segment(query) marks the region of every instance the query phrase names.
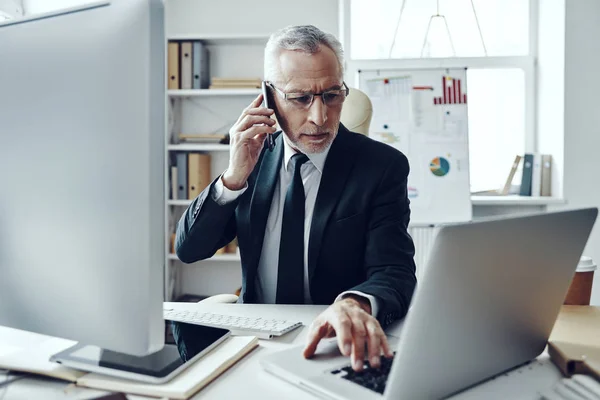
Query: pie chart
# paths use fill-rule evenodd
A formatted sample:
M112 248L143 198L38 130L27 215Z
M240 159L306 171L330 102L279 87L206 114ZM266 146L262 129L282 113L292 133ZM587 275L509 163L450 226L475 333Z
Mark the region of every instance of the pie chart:
M446 158L440 157L435 157L430 163L430 170L435 176L442 177L449 173L450 168L450 164Z

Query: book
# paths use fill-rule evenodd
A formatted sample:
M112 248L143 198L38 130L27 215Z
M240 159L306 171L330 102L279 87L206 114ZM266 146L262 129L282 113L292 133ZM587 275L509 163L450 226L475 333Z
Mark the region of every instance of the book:
M257 77L249 78L230 78L212 77L212 82L215 83L229 82L246 83L253 83L257 82L261 83L262 82L261 78Z
M523 161L524 161L523 165L523 169L520 193L521 196L531 196L532 184L533 155L533 154L528 153L524 155Z
M246 88L261 88L262 82L261 78L223 78L213 77L209 89L223 89Z
M226 138L226 135L218 134L179 134L178 137L180 141L190 142L203 143L218 143L222 141Z
M542 155L542 164L541 187L541 196L552 196L552 155Z
M532 175L531 192L531 196L541 196L542 167L542 155L539 153L534 153L533 156Z
M168 42L168 63L167 67L168 71L168 89L180 89L179 74L179 48L180 46L178 42Z
M208 89L257 89L261 87L261 85L259 84L211 84Z
M507 195L511 192L510 191L512 185L512 182L517 171L520 163L522 159L522 155L516 155L514 160L510 171L504 186L500 193L503 195Z
M94 389L156 397L165 397L175 399L188 399L219 376L230 367L258 346L258 339L253 336L232 336L228 338L185 370L168 382L160 384L152 384L81 371L48 361L50 356L77 343L73 341L4 327L0 327L0 368L46 376L68 381L80 386Z

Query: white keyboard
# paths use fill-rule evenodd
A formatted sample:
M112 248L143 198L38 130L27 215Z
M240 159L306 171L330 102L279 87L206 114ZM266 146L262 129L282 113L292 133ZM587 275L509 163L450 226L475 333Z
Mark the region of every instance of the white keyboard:
M182 310L178 310L163 308L164 319L174 321L226 329L230 330L232 335L249 336L256 336L262 339L269 339L275 336L280 336L302 326L301 322L296 321L272 319L268 319L257 317L247 317L219 314L202 311Z

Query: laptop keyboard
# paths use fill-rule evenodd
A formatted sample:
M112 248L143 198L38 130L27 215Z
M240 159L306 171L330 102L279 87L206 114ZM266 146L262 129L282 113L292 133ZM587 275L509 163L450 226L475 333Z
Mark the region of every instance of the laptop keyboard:
M388 358L381 356L380 368L374 368L370 367L369 362L365 359L363 371L355 372L350 365L346 367L331 371L331 374L336 375L342 378L350 381L381 394L383 394L392 364L394 358Z

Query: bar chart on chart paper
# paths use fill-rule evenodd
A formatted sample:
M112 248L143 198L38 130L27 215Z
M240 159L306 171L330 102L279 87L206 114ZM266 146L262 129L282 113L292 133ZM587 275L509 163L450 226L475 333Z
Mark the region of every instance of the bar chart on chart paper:
M434 97L434 105L459 104L467 104L467 96L462 86L462 80L448 76L442 76L442 83L441 87L442 91L442 96Z
M358 87L368 95L372 103L373 111L369 132L369 137L400 150L409 159L410 171L407 182L407 194L411 201L411 224L436 224L467 221L472 220L472 206L470 197L469 168L467 81L467 70L462 68L440 68L424 70L398 69L381 70L377 69L360 70Z

